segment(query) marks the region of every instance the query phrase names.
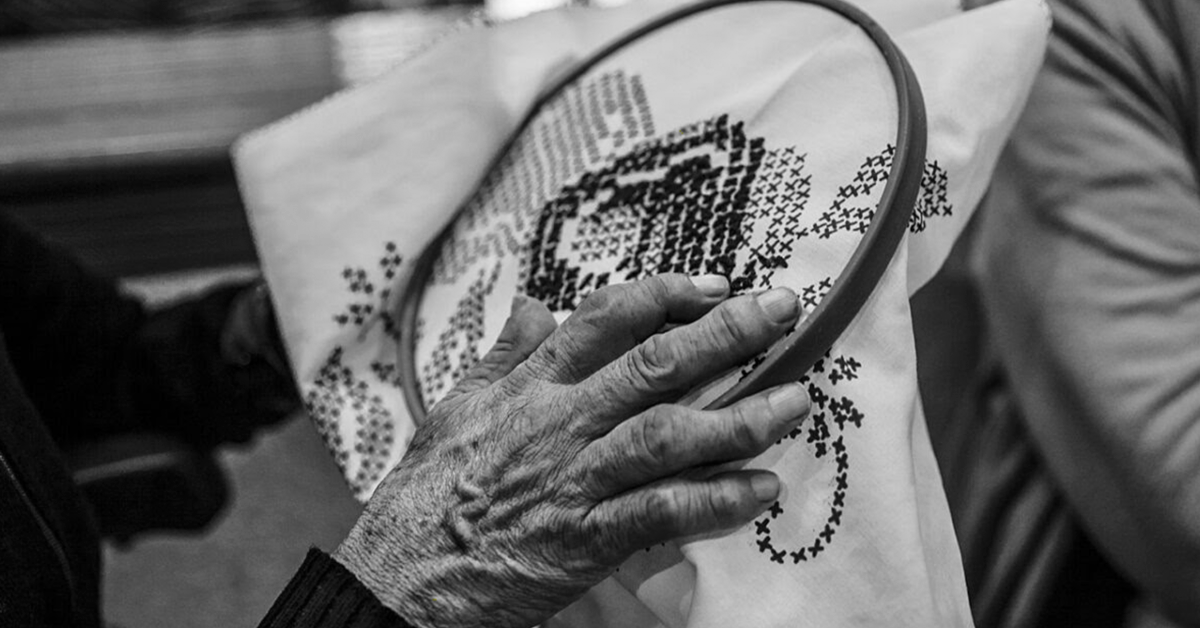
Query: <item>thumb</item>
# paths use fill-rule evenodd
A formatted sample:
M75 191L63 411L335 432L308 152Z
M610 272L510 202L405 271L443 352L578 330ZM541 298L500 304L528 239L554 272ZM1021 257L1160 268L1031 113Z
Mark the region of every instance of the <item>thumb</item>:
M527 296L518 294L513 300L510 314L493 347L444 398L446 400L484 388L508 374L531 355L558 326L548 307L540 301Z

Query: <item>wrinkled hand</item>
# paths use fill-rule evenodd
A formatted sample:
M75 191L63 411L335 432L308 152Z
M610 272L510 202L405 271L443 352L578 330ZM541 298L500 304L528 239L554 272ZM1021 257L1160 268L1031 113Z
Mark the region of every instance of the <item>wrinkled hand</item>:
M779 479L766 471L731 471L710 476L680 473L694 468L754 457L792 429L808 411L808 397L797 383L756 394L723 410L704 411L671 404L687 391L761 352L793 326L800 312L796 294L784 289L727 299L728 285L724 278L663 275L638 282L607 287L590 295L559 328L542 303L519 297L496 344L467 377L437 405L417 431L404 458L378 488L361 519L335 555L388 606L417 627L526 627L551 616L605 577L636 550L677 537L725 529L749 522L778 497Z

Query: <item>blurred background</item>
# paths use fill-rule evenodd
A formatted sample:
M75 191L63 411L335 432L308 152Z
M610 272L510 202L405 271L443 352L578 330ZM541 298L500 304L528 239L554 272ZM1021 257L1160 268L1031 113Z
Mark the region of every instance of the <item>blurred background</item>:
M66 246L95 271L120 279L123 287L153 303L165 303L219 282L249 278L256 273L255 252L229 159L230 146L240 135L302 109L342 87L371 79L446 33L493 17L503 19L556 4L555 0L505 0L485 5L401 0L79 0L70 2L0 0L0 206L53 242ZM360 511L310 423L299 416L246 447L221 449L216 455L230 482L231 496L217 520L201 532L142 534L127 543L105 545L104 609L110 624L130 628L161 627L255 626L313 545L331 552L349 529Z

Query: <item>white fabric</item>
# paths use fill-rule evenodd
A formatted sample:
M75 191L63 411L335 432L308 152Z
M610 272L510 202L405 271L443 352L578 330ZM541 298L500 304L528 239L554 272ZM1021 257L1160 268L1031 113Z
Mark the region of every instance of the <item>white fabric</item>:
M391 73L242 141L235 154L241 185L291 357L311 413L359 497L365 499L400 456L414 428L396 381L396 334L417 332L417 368L427 402L435 401L492 344L517 290L548 300L561 317L594 287L663 270L726 271L742 291L789 285L814 307L853 249L883 186L897 113L890 75L874 47L857 28L820 9L794 4L756 4L720 9L665 29L603 63L549 107L490 178L486 168L541 86L571 61L677 3L648 0L616 9L558 11L450 37ZM1039 0L1009 0L961 15L951 0L873 0L860 2L899 42L920 80L928 111L929 149L918 215L880 287L816 371L807 375L815 411L802 427L751 464L778 472L787 488L778 505L746 528L653 548L634 556L608 581L550 623L556 626L958 626L971 625L960 561L918 397L908 296L935 273L980 197L1042 56L1050 15ZM415 258L471 198L425 287L419 330L398 330L391 316ZM699 404L731 385L735 374L692 395ZM666 211L708 205L711 214Z

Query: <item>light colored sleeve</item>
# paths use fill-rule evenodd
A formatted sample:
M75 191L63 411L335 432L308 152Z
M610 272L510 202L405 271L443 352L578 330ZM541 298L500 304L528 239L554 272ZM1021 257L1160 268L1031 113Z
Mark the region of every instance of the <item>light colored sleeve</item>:
M1181 41L1200 21L1200 4L1177 10L1193 21L1176 24L1145 8L1150 2L1075 1L1055 4L1055 30L1046 66L999 169L985 213L974 265L993 338L1028 423L1027 427L1059 486L1103 553L1179 620L1200 624L1200 195L1197 188L1197 67Z

